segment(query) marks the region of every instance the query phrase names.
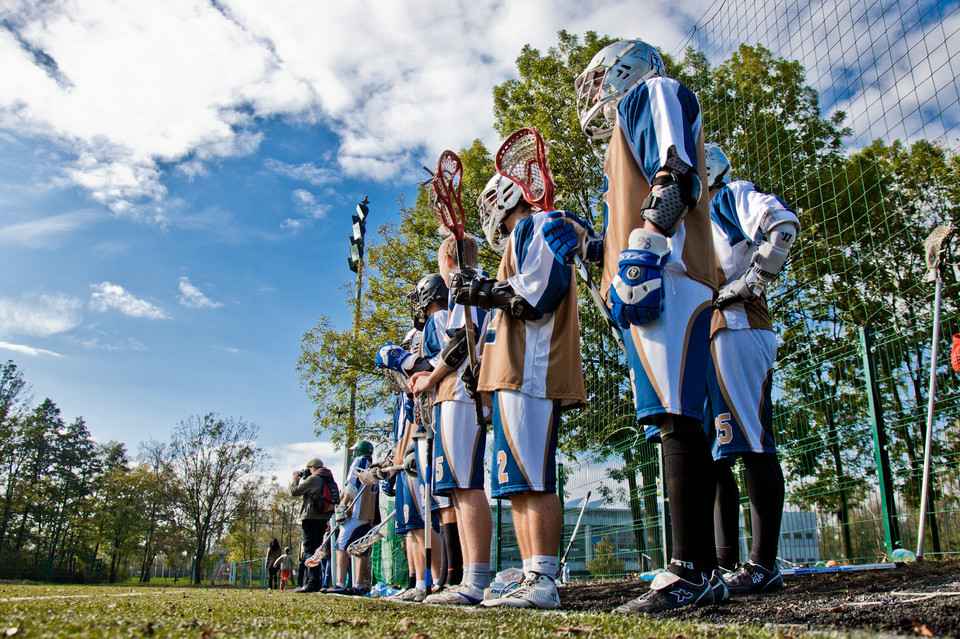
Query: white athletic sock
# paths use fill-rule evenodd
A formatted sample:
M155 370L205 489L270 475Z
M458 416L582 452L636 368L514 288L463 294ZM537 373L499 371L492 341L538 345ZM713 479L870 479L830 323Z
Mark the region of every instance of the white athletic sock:
M482 590L490 586L490 564L470 564L465 571L469 573L469 578L465 577L464 582L472 585Z
M555 556L542 556L536 555L531 560L531 571L553 578L556 577L558 566L558 558Z
M523 559L522 565L522 569L525 574L532 570L533 563L533 559Z
M416 589L421 591L425 591L426 589L426 583L425 579L418 579L416 582Z

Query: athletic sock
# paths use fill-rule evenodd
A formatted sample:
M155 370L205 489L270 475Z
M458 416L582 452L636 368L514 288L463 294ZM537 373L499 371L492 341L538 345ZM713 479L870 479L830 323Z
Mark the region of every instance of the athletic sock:
M713 508L716 492L713 458L703 431L689 428L679 429L672 424L667 433L661 428L663 460L670 507L673 542L672 560L667 570L689 581L700 583L700 573L711 574L716 565L716 551L713 530ZM670 415L674 423L679 422L678 417Z
M440 569L438 574L434 576L434 580L437 586L441 587L447 584L448 560L448 551L445 534L446 529L445 525L440 527L439 535L440 545L439 551L440 557Z
M417 590L424 591L426 590L426 583L425 579L417 579L416 582L415 586Z
M446 583L451 586L461 583L463 579L463 558L459 538L458 524L455 522L443 525L444 533L444 546L446 551L447 565L447 574Z
M408 588L415 588L417 580L416 579L415 573L408 573Z
M781 466L776 453L747 453L742 455L744 463L747 492L750 499L753 540L751 552L751 560L768 570L775 568L784 500L784 479Z
M531 571L533 566L532 559L522 559L522 570L525 574Z
M468 565L465 571L464 582L474 586L481 590L489 587L491 581L489 564L481 564L477 563Z
M557 573L558 565L558 558L554 555L550 556L534 555L531 560L531 572L550 577L555 578Z
M739 505L740 495L736 479L731 466L727 463L719 463L715 464L716 476L716 500L714 514L714 527L716 535L716 554L719 565L731 570L740 560L739 544L740 538L740 510Z

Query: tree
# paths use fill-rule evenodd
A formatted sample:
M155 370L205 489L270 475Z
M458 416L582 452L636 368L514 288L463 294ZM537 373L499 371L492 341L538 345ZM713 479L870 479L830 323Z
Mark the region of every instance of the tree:
M259 430L256 425L231 418L222 418L214 412L201 416L193 416L179 423L172 434L169 446L169 459L175 501L184 518L183 523L191 538L194 562L193 580L197 585L202 581L204 560L213 542L221 535L237 507L236 493L252 471L259 466L264 457L262 450L254 443Z
M596 576L618 576L623 574L625 569L625 562L616 557L617 550L614 542L609 536L605 536L594 545L593 558L586 562L586 567L590 574Z

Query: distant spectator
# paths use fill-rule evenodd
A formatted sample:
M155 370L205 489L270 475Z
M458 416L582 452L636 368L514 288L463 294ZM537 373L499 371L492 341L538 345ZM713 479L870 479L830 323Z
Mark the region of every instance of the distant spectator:
M276 573L272 572L279 568L280 572L280 590L285 590L287 582L291 577L294 561L290 553L290 547L285 547L282 554L270 565L272 575Z
M302 557L310 557L320 545L333 510L333 504L326 503L324 493L326 487L328 494L334 494L334 499L339 499L339 492L331 471L323 466L323 462L317 458L308 461L306 471L295 471L290 489L291 496L302 496L300 519L302 531ZM316 592L320 591L320 566L306 569L302 586L296 589L297 593Z
M278 584L278 567L274 565L281 554L281 547L278 539L274 538L269 547L264 562L268 572L268 589L272 590L276 588Z

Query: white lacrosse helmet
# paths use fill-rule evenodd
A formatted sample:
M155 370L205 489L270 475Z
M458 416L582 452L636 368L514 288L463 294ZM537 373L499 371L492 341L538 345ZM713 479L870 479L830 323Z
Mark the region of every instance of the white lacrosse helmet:
M708 144L703 148L705 149L708 189L720 187L731 182L731 166L729 160L719 146L712 144Z
M522 190L516 183L498 173L490 178L477 201L483 231L488 242L493 249L499 252L503 252L506 246L507 238L503 236L502 229L503 222L523 198Z
M591 139L602 139L611 136L616 120L616 108L619 101L628 91L648 78L665 75L665 68L661 57L656 48L640 40L622 40L601 49L593 58L587 67L575 80L578 116L584 133Z

